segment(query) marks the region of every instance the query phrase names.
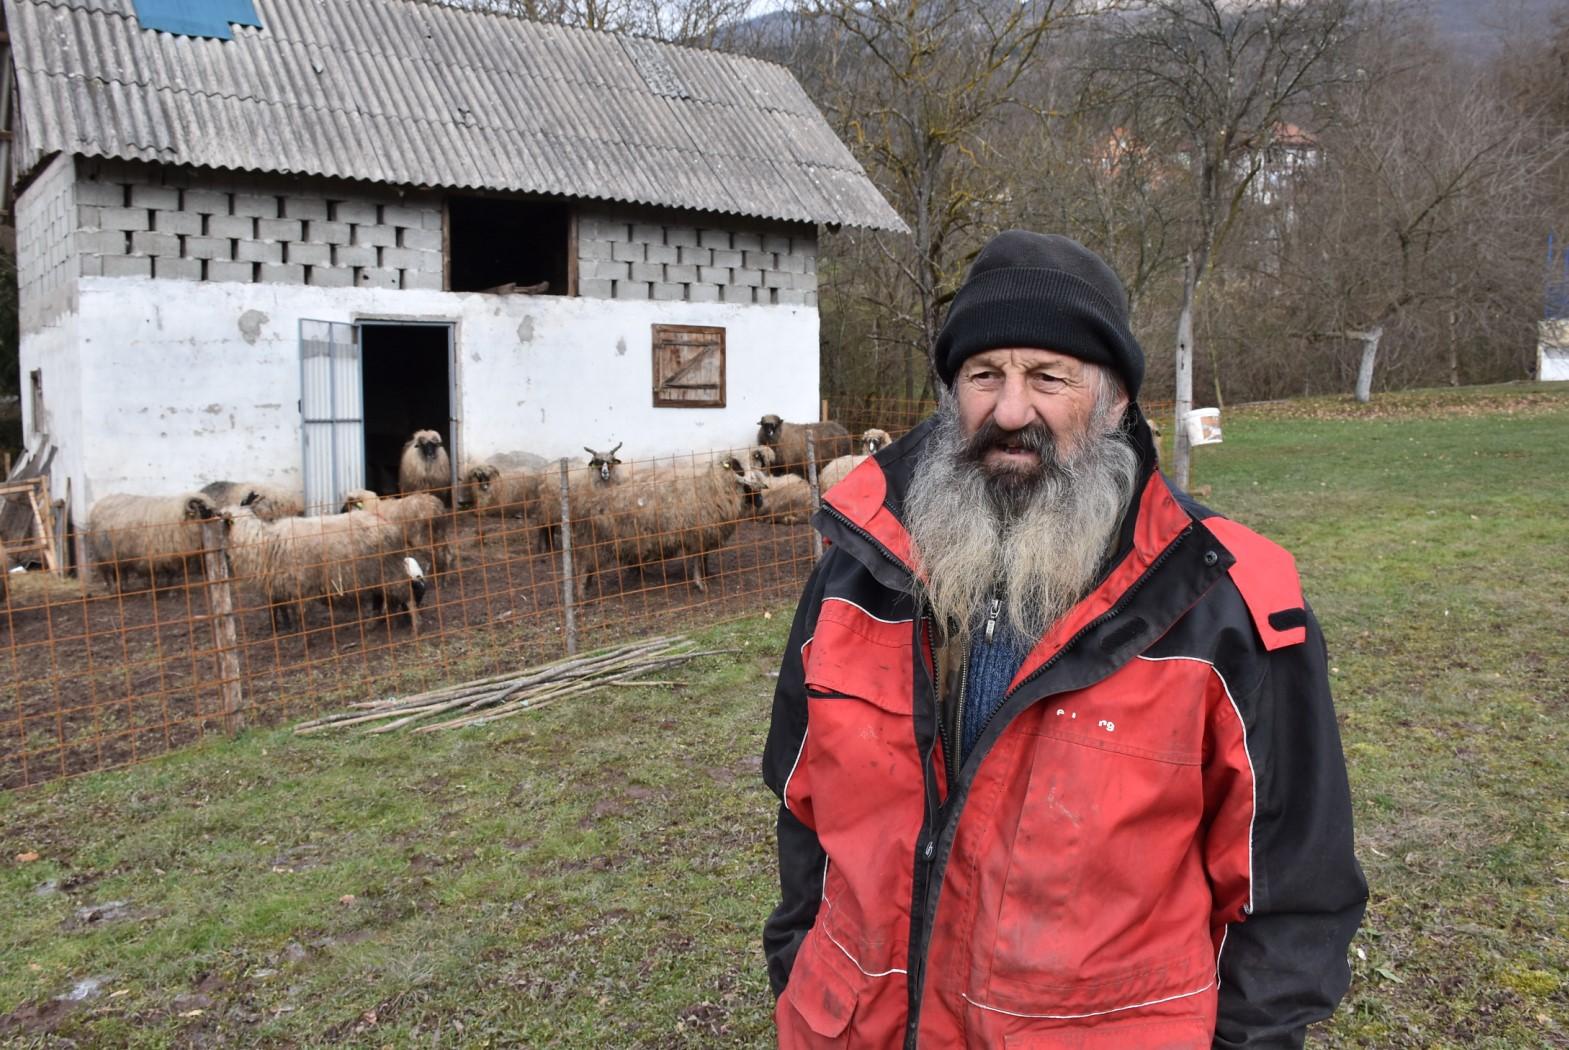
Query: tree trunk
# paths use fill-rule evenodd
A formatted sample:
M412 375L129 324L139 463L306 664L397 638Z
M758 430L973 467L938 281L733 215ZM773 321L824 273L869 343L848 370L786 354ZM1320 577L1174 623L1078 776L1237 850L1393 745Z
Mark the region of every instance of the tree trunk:
M1356 385L1355 399L1360 403L1368 403L1371 398L1371 388L1379 342L1383 333L1382 325L1367 330L1347 333L1350 337L1360 340L1363 344L1363 352Z
M1184 490L1188 487L1190 451L1186 428L1186 419L1192 408L1193 394L1193 315L1197 289L1196 270L1190 253L1184 269L1183 297L1178 322L1175 361L1175 397L1172 477L1178 488Z
M1448 314L1447 337L1448 345L1449 382L1452 387L1458 388L1461 384L1458 341L1456 336L1457 316L1455 310L1451 309Z

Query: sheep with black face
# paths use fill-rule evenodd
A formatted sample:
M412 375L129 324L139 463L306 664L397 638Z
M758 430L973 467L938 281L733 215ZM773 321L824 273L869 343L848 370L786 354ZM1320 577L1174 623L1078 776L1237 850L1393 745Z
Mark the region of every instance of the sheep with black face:
M815 462L820 466L841 455L847 455L855 452L855 443L843 425L832 421L816 423L793 423L784 421L777 414L766 414L759 421L757 444L774 448L776 460L773 470L774 474L795 473L804 477L807 473L807 433L813 436Z
M404 446L399 462L398 477L399 492L403 494L424 491L433 492L445 499L449 493L452 482L450 460L439 432L429 429L416 431Z

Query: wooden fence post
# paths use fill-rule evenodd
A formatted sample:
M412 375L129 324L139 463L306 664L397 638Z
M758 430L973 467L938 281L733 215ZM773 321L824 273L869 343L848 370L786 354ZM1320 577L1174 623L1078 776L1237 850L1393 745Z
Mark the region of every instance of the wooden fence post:
M806 436L807 477L811 499L811 506L814 513L820 506L820 498L814 432L808 428ZM813 526L811 535L814 560L820 560L823 551L821 534Z
M202 522L203 564L221 679L222 715L225 731L232 734L244 728L245 702L238 651L238 640L226 548L227 530L222 519L209 519Z
M571 543L571 525L569 491L569 463L567 457L561 457L560 462L561 553L563 582L563 603L565 614L566 655L575 655L577 648L577 640L575 610L575 582Z

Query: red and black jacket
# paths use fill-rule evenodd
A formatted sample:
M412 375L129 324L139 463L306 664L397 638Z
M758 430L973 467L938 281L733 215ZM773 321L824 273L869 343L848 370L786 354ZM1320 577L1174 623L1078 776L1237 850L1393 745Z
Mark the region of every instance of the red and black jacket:
M1345 951L1361 917L1367 889L1353 853L1349 795L1320 632L1302 597L1291 555L1263 538L1174 494L1160 475L1136 405L1125 420L1145 463L1140 491L1098 585L1036 644L960 770L945 768L930 620L914 596L911 545L899 512L930 423L878 453L827 494L816 523L830 542L802 597L782 665L764 761L764 779L782 801L777 824L782 898L763 931L781 1047L1011 1047L1045 1050L1190 1050L1301 1047L1306 1025L1329 1015L1350 982Z

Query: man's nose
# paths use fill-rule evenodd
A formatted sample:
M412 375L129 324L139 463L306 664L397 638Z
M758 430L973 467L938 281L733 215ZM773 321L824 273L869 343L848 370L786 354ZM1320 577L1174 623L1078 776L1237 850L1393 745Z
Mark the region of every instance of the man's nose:
M1036 415L1035 409L1029 398L1026 380L1022 375L1011 375L1006 378L993 411L993 421L1001 428L1008 431L1016 431L1034 422Z

